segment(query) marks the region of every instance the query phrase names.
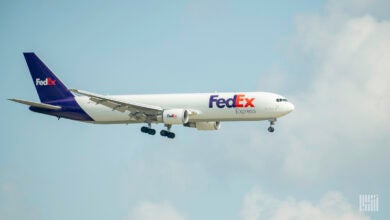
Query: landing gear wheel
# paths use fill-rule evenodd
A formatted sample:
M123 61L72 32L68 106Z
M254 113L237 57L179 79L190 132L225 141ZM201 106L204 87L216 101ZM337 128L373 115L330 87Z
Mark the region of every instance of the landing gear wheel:
M167 136L168 138L173 139L175 138L175 133L169 132Z
M275 123L277 119L275 117L274 119L270 119L269 121L270 123L270 127L269 125L268 131L272 133L273 131L274 133L274 129L275 130L273 126Z
M175 134L172 132L165 130L161 130L160 133L161 136L170 138L171 139L175 138Z
M144 126L142 127L141 128L141 132L144 133L148 133L149 129L149 128Z
M142 133L146 133L150 135L155 135L156 134L156 130L145 126L143 126L142 128L141 126L141 131Z
M157 134L156 133L156 130L154 129L149 129L148 134L153 135Z
M161 136L167 136L168 132L169 131L163 130L161 130L160 133Z

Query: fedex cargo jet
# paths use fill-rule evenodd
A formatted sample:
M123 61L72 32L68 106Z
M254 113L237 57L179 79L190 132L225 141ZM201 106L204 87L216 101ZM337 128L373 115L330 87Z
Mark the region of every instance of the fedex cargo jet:
M221 121L256 121L267 120L271 123L267 131L274 132L274 124L276 120L294 110L294 105L281 95L265 92L204 93L174 94L134 95L102 95L75 89L68 89L38 57L33 53L23 53L34 84L41 102L37 102L14 99L8 99L28 106L31 111L54 116L58 118L65 118L83 122L102 124L118 124L145 123L146 126L141 127L141 132L153 135L157 132L150 125L161 123L167 128L160 131L160 135L171 139L176 136L171 130L172 125L181 125L202 130L219 130Z

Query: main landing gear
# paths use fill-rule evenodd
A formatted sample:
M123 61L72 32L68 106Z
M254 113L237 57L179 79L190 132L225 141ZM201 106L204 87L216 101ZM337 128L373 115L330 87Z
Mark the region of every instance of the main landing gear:
M167 129L168 130L161 130L160 133L161 136L170 138L171 139L175 138L175 133L171 132L170 131L170 130L172 126L170 125L166 125Z
M170 130L172 126L170 125L166 125L167 129L168 130L161 130L160 133L161 136L166 137L171 139L175 138L175 133L171 132L170 131ZM146 133L150 135L154 135L156 134L156 130L151 128L151 124L149 123L147 127L145 126L141 127L141 131L142 133Z
M273 131L274 133L274 129L275 130L273 126L275 123L276 119L269 120L270 122L270 126L268 127L268 131L272 133Z
M150 135L154 135L156 134L156 130L151 128L151 126L149 123L147 128L146 126L141 127L141 131L142 133L146 133Z
M175 138L175 133L165 130L161 130L160 133L161 136L170 138L171 139Z

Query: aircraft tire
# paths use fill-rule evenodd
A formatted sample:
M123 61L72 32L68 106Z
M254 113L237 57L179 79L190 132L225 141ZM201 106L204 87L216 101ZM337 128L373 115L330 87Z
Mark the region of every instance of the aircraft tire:
M148 134L153 135L157 134L156 133L156 130L154 129L148 129Z
M167 135L168 138L173 139L175 138L175 133L171 132L170 131Z
M164 137L167 136L168 132L165 130L161 130L160 133L160 135Z
M141 128L141 132L144 133L148 133L149 128L144 126L142 127Z

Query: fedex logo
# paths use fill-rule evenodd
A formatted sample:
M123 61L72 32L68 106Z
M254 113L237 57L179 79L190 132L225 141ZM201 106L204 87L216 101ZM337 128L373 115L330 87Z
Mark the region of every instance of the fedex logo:
M56 85L56 80L52 79L48 77L46 79L42 80L40 78L36 78L36 86L52 86Z
M167 118L177 118L177 115L175 114L167 114Z
M246 99L245 94L237 94L230 98L226 98L228 99L223 98L219 98L218 99L219 95L211 95L209 101L209 108L213 108L215 102L215 105L219 108L225 108L223 107L232 108L245 108L249 107L253 108L255 107L253 103L253 100L254 102L255 98L247 98Z

